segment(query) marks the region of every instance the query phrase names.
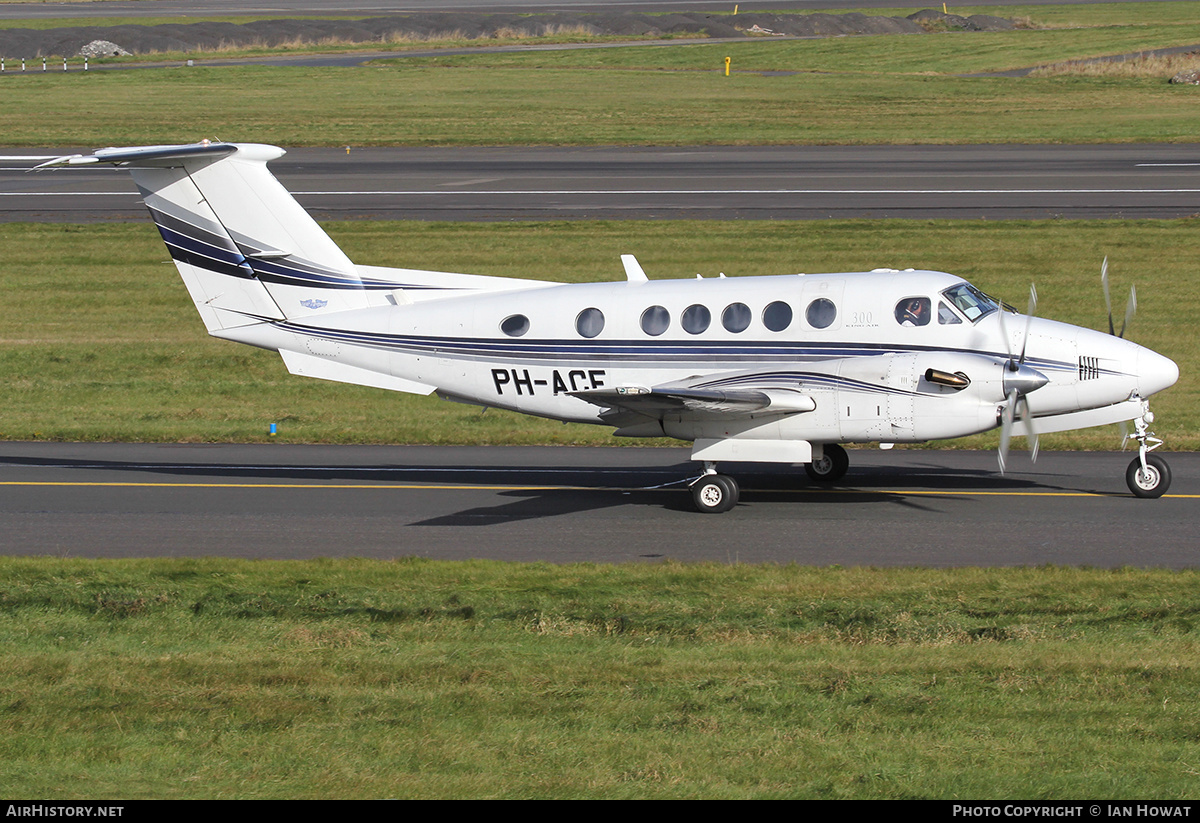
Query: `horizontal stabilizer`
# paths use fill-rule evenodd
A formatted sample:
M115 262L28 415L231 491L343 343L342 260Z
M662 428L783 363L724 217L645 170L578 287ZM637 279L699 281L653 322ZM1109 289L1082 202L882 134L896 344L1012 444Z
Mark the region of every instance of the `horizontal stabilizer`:
M179 165L181 160L208 157L217 158L234 153L239 147L235 144L204 141L198 144L99 149L91 156L79 155L71 155L54 158L35 167L34 170L58 166L91 165L101 163L123 165L164 166Z

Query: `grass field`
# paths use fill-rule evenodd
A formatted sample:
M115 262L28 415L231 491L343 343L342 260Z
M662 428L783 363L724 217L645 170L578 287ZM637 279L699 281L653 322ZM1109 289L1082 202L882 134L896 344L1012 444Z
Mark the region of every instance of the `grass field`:
M102 146L185 142L207 137L285 145L681 145L1179 142L1193 141L1200 128L1195 88L1140 78L974 78L912 74L798 74L777 77L745 72L726 78L715 69L729 50L705 46L679 47L708 50L712 71L633 69L399 66L343 69L268 68L181 68L146 71L52 73L2 79L10 109L22 113L0 126L0 143L13 146Z
M710 44L412 58L356 68L182 67L133 71L7 72L1 77L9 116L0 128L0 144L16 146L107 145L179 142L208 136L291 145L479 145L796 144L1056 142L1070 143L1191 141L1200 130L1195 87L1167 85L1164 78L1041 77L1020 79L964 76L1117 53L1200 43L1200 23L1179 10L1185 3L1033 7L1057 28L1008 32L856 37L801 41L714 42ZM721 74L728 55L735 75Z
M213 560L79 561L0 558L0 692L0 783L10 795L37 798L567 798L758 798L1187 799L1195 796L1200 724L1192 708L1198 682L1195 631L1200 605L1196 573L1039 569L937 571L686 565L567 566L369 561L262 562Z
M127 225L0 224L0 247L5 249L0 282L7 297L0 310L0 379L9 389L0 411L0 437L12 439L179 441L264 441L273 421L283 441L348 443L617 444L607 428L560 423L396 393L289 376L276 354L208 338L152 224ZM695 273L745 275L915 267L951 271L1022 307L1031 281L1038 286L1040 315L1098 329L1106 325L1099 275L1101 258L1109 256L1118 314L1130 285L1138 286L1139 311L1129 336L1183 364L1181 382L1154 400L1158 429L1170 448L1200 448L1200 382L1188 365L1198 357L1194 326L1200 307L1195 260L1200 259L1200 236L1195 221L889 221L788 222L594 221L491 224L352 222L328 224L334 238L356 262L575 282L623 278L618 255L634 251L652 277L692 277ZM1120 442L1114 426L1044 438L1049 448L1115 448ZM991 448L995 435L953 441L950 445Z

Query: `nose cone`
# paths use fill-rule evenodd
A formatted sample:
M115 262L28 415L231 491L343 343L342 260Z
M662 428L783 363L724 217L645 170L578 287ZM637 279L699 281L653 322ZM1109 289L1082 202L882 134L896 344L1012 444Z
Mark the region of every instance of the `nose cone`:
M1171 386L1178 380L1179 372L1177 364L1170 359L1146 348L1140 348L1138 354L1137 371L1140 396L1148 397Z
M1006 395L1015 390L1023 396L1044 386L1049 382L1049 378L1041 372L1027 365L1010 363L1005 369L1003 380L1003 390Z

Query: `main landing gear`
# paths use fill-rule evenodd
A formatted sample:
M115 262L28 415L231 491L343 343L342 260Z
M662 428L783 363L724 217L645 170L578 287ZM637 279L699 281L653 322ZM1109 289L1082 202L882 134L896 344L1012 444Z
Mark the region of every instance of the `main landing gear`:
M1149 453L1164 442L1147 428L1154 419L1154 415L1147 409L1142 417L1134 420L1135 432L1133 436L1139 443L1139 454L1129 465L1126 472L1126 479L1128 487L1135 496L1143 498L1159 498L1169 489L1171 481L1171 472L1164 458Z
M705 513L723 513L733 508L737 503L740 492L737 482L731 477L716 473L712 463L706 463L706 473L692 485L693 500L698 511Z
M741 492L735 478L717 473L714 462L706 461L704 474L691 485L695 507L702 513L722 513L730 510L736 506ZM812 480L819 483L834 483L845 475L849 466L849 457L845 449L836 444L825 444L823 448L823 455L805 465L805 471Z
M831 483L841 479L847 472L849 465L849 456L844 448L836 444L824 444L822 456L805 465L805 471L812 480L819 483Z

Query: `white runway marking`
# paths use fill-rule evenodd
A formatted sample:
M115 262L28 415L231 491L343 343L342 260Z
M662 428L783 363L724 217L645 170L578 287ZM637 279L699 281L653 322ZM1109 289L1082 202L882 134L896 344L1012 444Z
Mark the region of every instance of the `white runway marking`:
M924 195L981 194L1144 194L1167 193L1200 193L1200 189L1187 189L677 189L669 190L647 189L609 190L491 190L469 191L301 191L294 194L309 196L323 195L362 196L368 195L401 196L405 195L428 196L500 195L505 196L536 195L675 195L694 194L713 195L724 194L757 195L780 194L784 195L813 194L831 195L846 194Z
M489 195L509 197L567 195L719 195L724 194L747 195L990 195L1053 194L1200 194L1200 188L1139 189L701 189L545 190L407 191L297 191L292 194L299 196L474 196ZM141 196L136 192L122 191L100 192L31 192L0 192L0 197L32 197Z

